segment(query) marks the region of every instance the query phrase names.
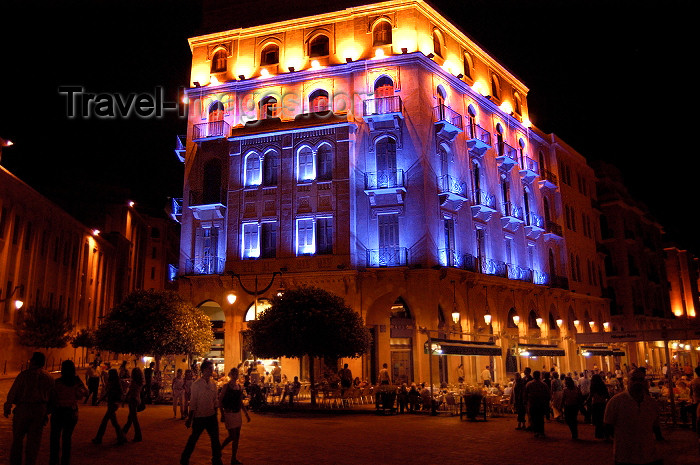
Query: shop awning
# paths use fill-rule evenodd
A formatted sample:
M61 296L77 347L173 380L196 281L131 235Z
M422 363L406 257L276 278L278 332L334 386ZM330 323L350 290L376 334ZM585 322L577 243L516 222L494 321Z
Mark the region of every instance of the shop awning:
M579 354L585 356L624 356L626 352L616 349L612 349L604 347L596 347L592 348L582 347L579 350Z
M450 355L467 356L471 355L486 356L502 356L502 348L491 342L483 342L441 339L431 339L433 347L432 355ZM431 352L427 341L424 346L424 350L427 355Z
M515 355L530 357L551 356L565 356L565 350L560 348L555 345L533 344L529 344L527 345L518 345L515 351Z

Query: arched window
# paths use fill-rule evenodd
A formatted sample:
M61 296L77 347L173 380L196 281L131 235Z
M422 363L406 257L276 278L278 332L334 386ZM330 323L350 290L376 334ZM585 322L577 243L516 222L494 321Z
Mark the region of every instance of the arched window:
M505 152L505 148L504 133L502 125L500 123L496 125L496 151L498 156L502 156Z
M387 76L381 76L375 83L374 90L375 98L379 98L390 97L394 95L394 84L391 78Z
M297 179L300 181L310 181L315 179L315 170L314 155L312 150L309 146L304 146L298 151L297 158Z
M323 144L318 148L316 156L317 156L317 179L323 181L332 180L333 162L333 152L331 147L327 144Z
M267 45L262 49L261 53L260 62L261 66L273 65L279 63L279 45L272 43Z
M470 54L465 52L464 57L464 76L471 79L472 75L471 71L473 67L473 62L472 58Z
M279 154L274 150L270 150L265 153L263 164L263 186L276 186L278 182Z
M497 99L500 99L500 85L498 79L498 78L495 74L491 74L491 96Z
M476 117L476 111L473 105L469 104L467 111L467 124L469 132L468 133L468 138L473 139L471 138L476 138L476 124L477 126Z
M271 307L271 302L266 299L259 298L257 301L257 308L255 302L252 303L247 310L245 316L245 322L256 320L258 316L266 310Z
M211 62L211 73L215 73L224 72L227 70L227 51L224 49L218 49L212 57Z
M556 319L553 313L552 314L550 311L548 320L549 328L550 331L555 330L559 330L559 327L556 322Z
M413 319L413 318L409 308L400 296L394 303L391 307L391 318Z
M387 21L379 21L375 26L373 32L373 46L378 46L390 44L392 43L392 28L391 24Z
M224 113L224 108L223 103L217 100L211 103L208 109L208 121L211 122L223 121Z
M535 330L539 330L540 328L538 324L537 323L537 315L535 311L531 310L528 315L528 329Z
M519 327L515 324L514 317L518 315L517 314L516 310L514 308L510 308L507 319L507 328L513 328L517 329Z
M550 248L548 255L548 259L550 279L550 284L552 283L555 277L556 273L556 268L554 256L553 252Z
M310 94L309 99L309 108L311 112L321 112L329 110L329 99L328 92L322 89L318 89Z
M543 174L547 171L548 166L547 165L547 161L543 152L539 150L538 155L539 161L540 173Z
M445 108L446 94L442 86L438 86L436 90L437 109L438 113L437 117L440 122L446 119L446 110Z
M472 177L474 197L474 201L479 205L481 201L481 172L479 163L473 160L472 167Z
M432 36L433 40L433 50L434 54L440 57L442 57L442 46L441 39L440 35L438 31L434 31Z
M259 155L253 152L246 156L245 161L245 186L257 186L261 184L261 161Z
M449 150L445 144L440 144L438 148L438 155L440 160L441 170L442 175L449 175L449 166L451 159L451 155Z
M501 191L503 203L504 203L504 207L506 214L510 214L510 186L508 176L502 173L501 178Z
M522 100L520 95L518 92L514 92L514 110L515 114L520 115L522 114Z
M260 101L260 119L264 119L273 118L279 117L278 112L278 102L276 98L272 96L269 96Z
M525 187L524 186L523 193L523 204L524 208L525 220L527 225L530 226L532 225L531 218L530 201L530 197L529 188Z
M203 174L203 203L205 205L222 203L221 194L221 162L217 159L211 159L204 165Z
M396 141L391 137L382 137L376 144L375 150L376 158L377 180L379 187L395 187L397 179L396 170L397 170L396 157Z
M323 34L319 34L312 39L309 43L309 57L321 57L329 55L329 37Z

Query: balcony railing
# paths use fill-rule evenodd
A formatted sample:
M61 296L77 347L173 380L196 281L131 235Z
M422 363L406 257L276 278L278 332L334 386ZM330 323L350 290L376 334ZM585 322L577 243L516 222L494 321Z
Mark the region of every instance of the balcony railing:
M404 170L384 170L382 171L365 173L365 190L393 189L398 188L405 188L404 177Z
M487 258L479 258L479 268L481 273L501 277L507 277L507 268L505 262Z
M365 100L363 103L363 116L381 115L385 115L397 113L402 113L402 101L399 95L388 97L378 98Z
M441 122L445 122L457 128L461 131L463 128L462 119L462 115L453 110L449 106L443 105L439 105L434 108L433 114L435 123Z
M502 205L502 212L504 216L514 218L521 221L524 221L524 215L522 207L520 207L510 202L504 202Z
M407 249L404 247L387 247L389 248L371 249L367 249L366 266L369 267L383 267L406 266L408 261L407 259L408 255Z
M438 188L440 193L451 194L467 199L467 186L466 182L464 182L452 176L448 175L444 175L439 177L438 178Z
M185 275L205 275L222 274L224 270L225 260L224 258L214 257L200 257L198 258L186 260L185 267Z
M559 237L563 237L563 231L561 225L558 224L550 220L546 222L545 232L549 234L553 234L559 236Z
M533 282L533 272L531 269L522 267L512 264L507 264L507 274L509 279L522 281L529 282Z
M176 138L176 143L174 151L180 162L185 162L186 144L186 135L177 135Z
M224 138L228 137L230 130L230 126L224 121L213 121L204 123L196 124L193 127L193 140L213 139L218 138Z
M534 213L530 212L525 217L526 226L534 227L540 229L544 230L544 218Z
M488 146L492 145L491 144L491 136L489 132L481 127L477 124L467 124L466 131L467 129L467 137L468 141L477 141Z
M443 266L458 268L470 271L477 271L477 262L474 256L470 254L462 253L450 248L446 248L444 249L438 249L438 255L439 263Z
M552 184L553 186L557 186L558 184L558 180L556 174L549 170L542 170L541 177L542 175L543 180L545 180Z
M503 141L502 143L496 145L497 156L504 156L514 160L517 164L518 156L518 150Z
M481 189L477 189L473 194L473 200L474 204L486 207L490 209L495 210L496 200L495 196L492 195L485 191Z
M182 215L183 207L183 198L171 198L171 204L168 212L171 218L179 223Z

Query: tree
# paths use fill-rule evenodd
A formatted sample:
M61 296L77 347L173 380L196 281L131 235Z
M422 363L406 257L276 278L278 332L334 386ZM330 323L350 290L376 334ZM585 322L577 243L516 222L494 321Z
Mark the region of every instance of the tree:
M207 316L182 299L179 295L171 291L137 290L128 295L123 302L111 310L99 326L96 333L97 345L101 349L119 353L142 354L154 355L158 364L162 355L191 354L206 354L210 349L213 338L211 321Z
M19 339L20 344L31 347L35 347L47 349L52 348L62 348L66 346L71 337L71 333L73 326L70 320L62 311L43 307L36 307L27 311L24 318L21 322L18 329Z
M371 337L359 314L346 305L343 299L322 289L309 287L286 291L283 296L274 298L269 308L258 316L257 320L249 322L250 338L250 349L257 356L269 358L284 356L289 357L309 357L310 380L312 387L311 403L315 405L314 374L314 357L336 358L360 356L368 350Z
M83 328L72 338L71 343L74 349L80 348L84 348L82 356L84 361L86 362L87 350L92 348L96 346L96 334L95 329L89 328ZM75 357L75 350L74 352L74 359Z

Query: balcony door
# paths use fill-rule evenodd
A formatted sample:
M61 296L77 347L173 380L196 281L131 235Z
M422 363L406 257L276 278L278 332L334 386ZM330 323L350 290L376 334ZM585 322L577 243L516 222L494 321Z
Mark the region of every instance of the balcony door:
M443 217L444 239L444 248L446 249L447 263L448 266L454 266L456 258L455 255L455 243L454 222L454 218Z
M382 76L376 81L374 90L375 104L375 113L380 114L392 113L392 112L396 111L393 107L393 99L390 97L394 97L394 83L388 76Z
M390 137L385 137L376 143L376 162L378 187L387 187L394 186L396 181L396 143L394 139Z
M379 263L385 265L395 265L400 264L399 229L398 214L382 214L378 216L378 233L379 255Z

